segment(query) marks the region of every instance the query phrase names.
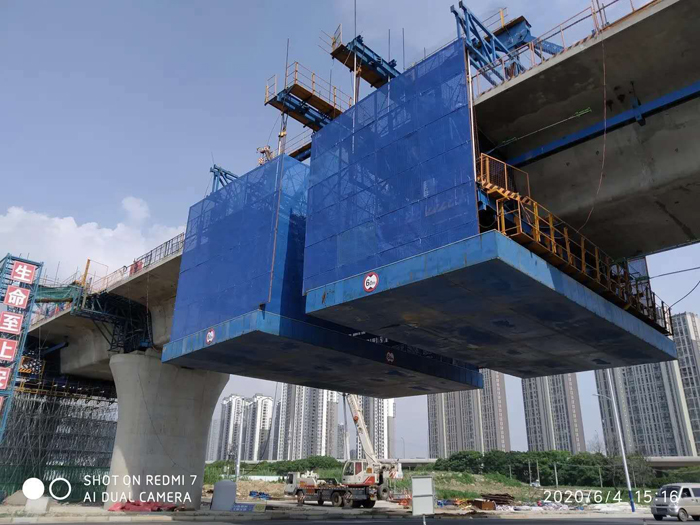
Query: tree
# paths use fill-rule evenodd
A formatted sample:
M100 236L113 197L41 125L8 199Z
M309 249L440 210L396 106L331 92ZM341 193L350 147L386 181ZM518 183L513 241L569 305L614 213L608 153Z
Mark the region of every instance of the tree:
M588 452L595 453L605 454L606 450L605 445L603 441L600 437L597 431L596 431L591 439L587 443L586 445Z

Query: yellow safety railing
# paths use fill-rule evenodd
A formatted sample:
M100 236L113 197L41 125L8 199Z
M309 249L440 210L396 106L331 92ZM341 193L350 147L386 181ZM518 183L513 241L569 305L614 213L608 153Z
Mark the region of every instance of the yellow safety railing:
M666 334L672 334L670 307L660 300L652 290L648 278L631 272L627 260L617 260L612 258L582 234L545 208L530 198L529 179L527 173L487 155L482 155L477 165L477 181L485 192L492 194L497 193L499 197L496 202L497 212L496 229L543 258L553 265L593 290Z
M335 109L339 113L349 109L353 104L353 100L352 96L347 94L298 62L292 62L287 68L285 73L283 86L278 86L278 80L276 75L272 76L266 81L265 96L265 103L267 103L275 97L282 90L296 86L300 86L312 96L316 97Z
M509 165L502 161L486 154L481 154L479 161L477 163L477 180L488 193L494 191L506 197L523 198L530 198L530 187L528 174L524 171Z

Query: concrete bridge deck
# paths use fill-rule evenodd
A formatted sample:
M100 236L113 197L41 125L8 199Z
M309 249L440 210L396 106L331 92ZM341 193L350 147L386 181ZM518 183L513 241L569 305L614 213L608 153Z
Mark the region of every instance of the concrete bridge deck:
M696 29L700 14L700 2L693 0L658 0L605 28L599 35L589 38L478 97L475 102L476 126L495 147L514 138L521 138L490 153L529 171L533 198L575 227L583 226L591 209L596 206L583 232L611 256L634 256L697 241L700 236L700 209L695 204L700 198L700 159L696 147L700 134L700 33ZM589 108L590 113L566 121L574 114ZM604 179L596 198L602 170Z

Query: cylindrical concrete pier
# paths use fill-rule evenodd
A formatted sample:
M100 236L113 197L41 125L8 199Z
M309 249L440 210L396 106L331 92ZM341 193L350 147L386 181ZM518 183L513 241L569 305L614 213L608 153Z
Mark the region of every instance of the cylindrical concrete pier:
M145 353L118 354L111 357L110 366L116 386L119 406L118 424L110 472L110 481L104 503L106 509L116 501L154 501L180 504L197 509L200 505L207 437L214 407L230 376L213 372L187 369L162 363L157 352L150 350Z

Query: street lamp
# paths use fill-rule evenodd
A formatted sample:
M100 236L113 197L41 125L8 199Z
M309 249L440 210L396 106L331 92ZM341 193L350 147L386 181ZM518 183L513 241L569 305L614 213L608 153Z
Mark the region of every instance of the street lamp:
M626 457L622 430L617 409L616 401L614 397L613 384L610 369L606 369L607 381L612 397L600 394L593 394L594 396L608 399L612 404L618 435L623 465L631 508L632 512L635 512L635 507Z

